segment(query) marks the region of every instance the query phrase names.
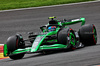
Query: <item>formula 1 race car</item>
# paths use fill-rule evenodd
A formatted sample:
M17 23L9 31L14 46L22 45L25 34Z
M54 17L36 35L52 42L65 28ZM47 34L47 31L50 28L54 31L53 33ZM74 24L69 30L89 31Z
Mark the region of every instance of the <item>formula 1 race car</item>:
M22 57L26 54L24 53L30 53L45 52L50 50L51 51L57 49L66 49L64 50L70 49L74 50L74 49L86 46L92 45L96 45L97 41L97 34L95 26L92 24L86 24L85 26L85 18L72 19L68 20L64 19L65 20L55 20L56 17L54 15L53 17L49 17L50 20L49 23L44 26L40 27L41 31L42 32L38 33L29 32L28 37L28 39L27 40L23 39L22 35L21 34L17 34L8 38L6 44L4 44L4 55L5 57L8 56L12 59L14 60L24 58ZM77 31L76 31L69 27L66 26L68 25L72 25L78 23L79 23L82 22L81 25L80 29ZM28 41L29 43L27 44L29 44L27 47L25 42Z

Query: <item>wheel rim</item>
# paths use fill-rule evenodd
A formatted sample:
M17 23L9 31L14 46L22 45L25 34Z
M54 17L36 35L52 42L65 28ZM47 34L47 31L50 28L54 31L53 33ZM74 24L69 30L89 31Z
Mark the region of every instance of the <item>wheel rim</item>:
M70 38L70 43L73 45L75 45L75 40L76 42L75 37L76 36L72 33L71 32L69 36Z
M94 24L93 27L93 39L96 45L97 39L97 35L96 30Z

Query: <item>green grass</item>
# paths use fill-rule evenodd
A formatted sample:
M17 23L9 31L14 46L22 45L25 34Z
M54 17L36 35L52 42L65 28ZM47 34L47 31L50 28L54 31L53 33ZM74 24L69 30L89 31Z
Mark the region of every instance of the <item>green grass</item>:
M0 10L4 10L13 9L21 8L34 7L45 6L54 5L63 4L72 3L81 2L90 1L94 1L92 0L0 0Z

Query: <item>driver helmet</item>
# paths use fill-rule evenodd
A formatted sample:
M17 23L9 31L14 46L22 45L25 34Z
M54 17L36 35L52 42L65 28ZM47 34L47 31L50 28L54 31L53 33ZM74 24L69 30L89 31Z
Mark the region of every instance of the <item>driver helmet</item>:
M48 31L55 31L56 30L56 26L50 26L49 28L48 26Z

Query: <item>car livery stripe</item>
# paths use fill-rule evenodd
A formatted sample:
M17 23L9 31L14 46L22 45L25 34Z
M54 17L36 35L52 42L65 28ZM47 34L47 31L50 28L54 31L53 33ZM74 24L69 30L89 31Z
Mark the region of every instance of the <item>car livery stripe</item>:
M35 52L37 49L41 41L44 37L45 36L40 36L36 37L36 38L33 43L31 50L31 52Z

